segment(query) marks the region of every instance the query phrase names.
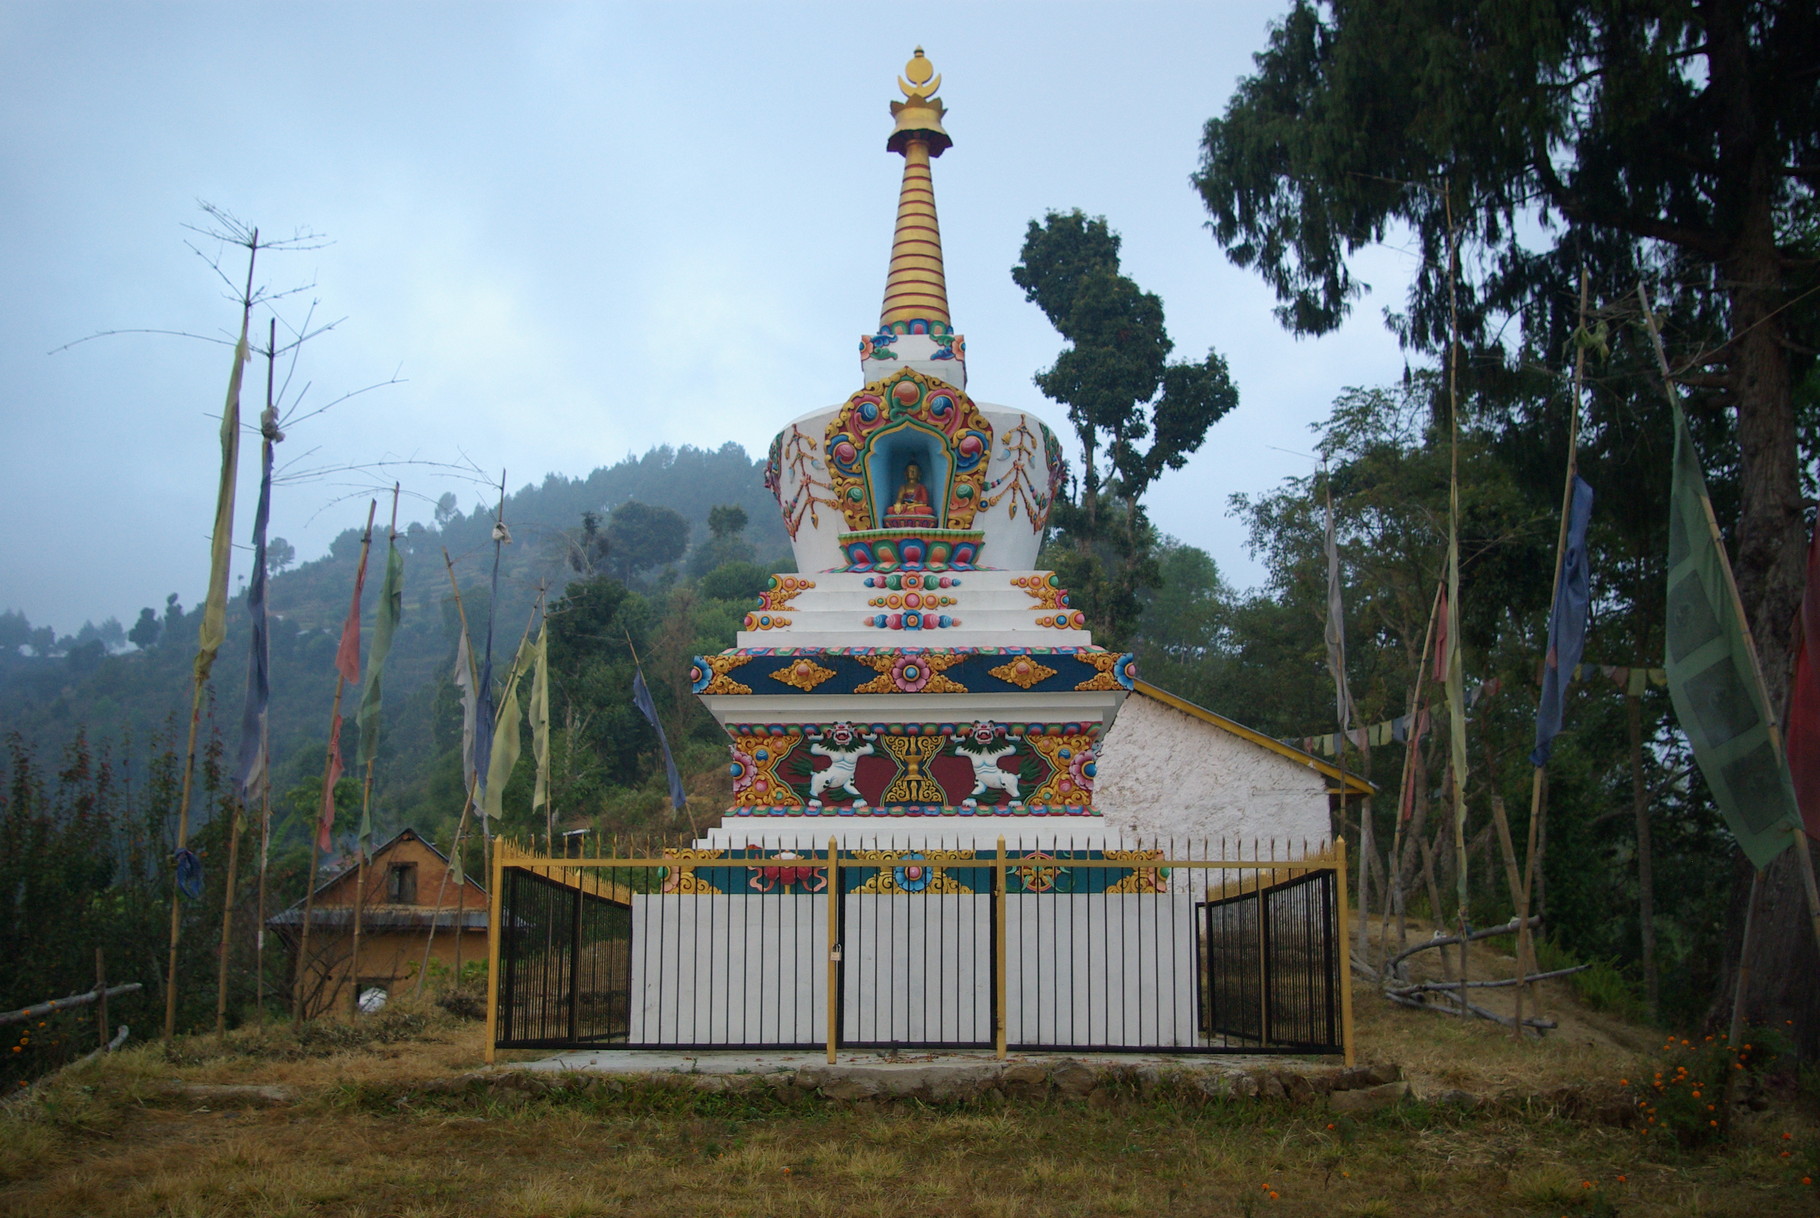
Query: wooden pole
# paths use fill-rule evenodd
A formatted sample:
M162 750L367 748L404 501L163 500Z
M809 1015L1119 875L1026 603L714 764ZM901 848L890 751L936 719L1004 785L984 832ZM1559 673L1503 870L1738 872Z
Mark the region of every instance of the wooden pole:
M485 1062L489 1065L495 1064L498 1026L499 959L500 955L503 860L505 842L496 842L491 859L488 933L489 939Z
M270 783L268 778L261 789L261 825L255 944L256 999L255 1018L257 1026L263 1027L266 1014L264 951L266 936L267 886L270 834ZM266 738L265 748L269 766L269 732L262 724L262 733Z
M1350 914L1348 905L1346 847L1345 837L1336 838L1331 856L1336 880L1336 893L1340 950L1343 962L1339 972L1341 1028L1344 1065L1349 1068L1356 1063L1356 1048L1354 1030L1351 969L1344 964Z
M193 780L197 736L206 681L207 666L200 650L193 674L192 703L178 813L176 852L180 853L188 848L189 810ZM177 870L174 865L169 937L169 954L163 1038L167 1044L174 1038L177 1001L177 976L181 919L181 889L177 879ZM242 296L243 316L241 341L244 345L252 306L252 284L258 246L258 230L254 228L251 238L246 285Z
M1745 920L1739 947L1739 956L1735 977L1735 989L1729 1025L1729 1037L1734 1053L1743 1042L1743 1027L1746 1004L1746 995L1752 971L1749 962L1749 948L1759 910L1763 869L1754 869L1752 875Z
M267 889L270 835L270 760L269 705L267 714L261 721L261 754L265 759L266 772L260 785L261 825L258 869L255 944L255 978L256 992L255 1019L257 1026L263 1027L266 1013L264 950L266 934ZM268 411L275 410L274 383L276 346L274 317L269 323L267 356L268 370L266 404ZM262 424L262 441L268 448L274 441L265 435Z
M218 952L218 967L215 1030L217 1038L225 1038L233 907L237 879L240 839L242 832L240 799L232 800L229 817L229 851L223 898L221 934Z
M313 906L320 860L320 833L312 831L311 836L311 862L299 948L293 981L293 1018L299 1020L303 1017L304 978L309 964L308 950L313 918ZM376 510L376 499L369 502L369 514L362 540L355 587L357 597L362 582L372 539L372 525ZM323 805L332 807L333 759L338 751L338 741L330 739L323 777ZM330 722L332 726L339 721L340 707L346 682L345 676L338 668Z
M365 834L357 835L357 860L350 971L353 981L353 1014L356 1018L360 1012L360 987L359 970L364 911L366 900L365 876L369 841ZM363 778L361 824L363 828L370 826L370 802L374 778L375 756L369 754ZM391 517L388 533L388 546L394 546L398 535L396 531L396 518L400 484L394 483ZM432 915L432 931L434 926L434 915Z
M1529 916L1545 841L1541 824L1545 811L1545 767L1537 766L1533 771L1523 878L1518 910L1517 975L1524 979L1534 971L1533 942ZM1577 476L1577 442L1584 381L1585 343L1576 342L1573 394L1570 401L1567 466L1557 538L1556 557L1549 604L1551 618L1560 587L1574 483ZM1526 980L1516 988L1513 1033L1519 1040L1524 1034L1524 1005L1532 989ZM1589 276L1583 266L1579 278L1578 330L1576 336L1585 333L1589 298Z
M1428 669L1430 649L1441 604L1444 585L1438 582L1410 695L1402 792L1408 793L1410 805L1414 803L1413 768L1420 742L1421 690ZM1402 858L1404 844L1404 797L1400 791L1386 886L1388 891L1381 933L1381 959L1388 960L1389 923L1392 900L1400 911L1405 907Z

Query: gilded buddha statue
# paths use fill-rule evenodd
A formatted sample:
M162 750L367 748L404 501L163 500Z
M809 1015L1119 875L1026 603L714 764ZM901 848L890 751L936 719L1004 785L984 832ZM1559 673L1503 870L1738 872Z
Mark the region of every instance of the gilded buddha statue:
M893 501L885 514L885 527L927 527L933 524L935 517L928 488L922 480L922 471L918 462L912 461L906 465L902 482Z

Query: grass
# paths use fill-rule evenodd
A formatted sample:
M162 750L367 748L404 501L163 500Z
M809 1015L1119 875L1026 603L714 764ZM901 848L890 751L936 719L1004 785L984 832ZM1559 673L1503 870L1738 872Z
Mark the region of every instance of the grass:
M975 1215L989 1218L1174 1213L1193 1215L1648 1215L1769 1218L1820 1213L1820 1195L1800 1180L1820 1173L1814 1120L1786 1105L1743 1117L1726 1146L1687 1153L1631 1130L1568 1117L1549 1092L1630 1068L1639 1058L1591 1025L1538 1043L1417 1011L1389 1011L1360 989L1361 1040L1378 1056L1407 1061L1419 1094L1457 1085L1498 1100L1472 1111L1417 1102L1357 1119L1272 1104L1211 1101L1189 1087L1163 1087L1148 1099L1115 1093L1090 1102L834 1105L792 1088L701 1092L681 1080L571 1079L546 1089L447 1083L476 1066L482 1049L480 1027L438 1014L394 1009L354 1027L330 1025L186 1041L172 1058L148 1046L66 1073L0 1115L0 1214L13 1215L323 1216L562 1215ZM165 1092L166 1081L289 1083L303 1098L276 1108L215 1108Z

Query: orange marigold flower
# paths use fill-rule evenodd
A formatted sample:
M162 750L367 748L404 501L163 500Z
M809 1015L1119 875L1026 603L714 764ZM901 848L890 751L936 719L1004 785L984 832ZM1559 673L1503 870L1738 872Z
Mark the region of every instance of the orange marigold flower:
M1627 1183L1627 1176L1623 1174L1619 1174L1616 1178L1618 1183Z

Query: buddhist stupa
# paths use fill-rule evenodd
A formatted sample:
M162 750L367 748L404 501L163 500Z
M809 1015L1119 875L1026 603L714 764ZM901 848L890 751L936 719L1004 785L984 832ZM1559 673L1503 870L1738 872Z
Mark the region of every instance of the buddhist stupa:
M724 822L704 845L744 844L755 832L825 845L829 836L972 842L1023 836L1040 820L1077 837L1097 825L1094 791L1098 748L1134 681L1133 658L1097 647L1054 573L1036 569L1038 549L1063 477L1061 446L1042 421L1027 411L977 402L966 393L966 344L951 324L932 165L951 146L936 71L919 46L904 70L886 148L905 161L878 326L859 340L860 387L845 401L786 423L770 447L766 475L792 542L797 572L775 575L729 651L694 660L693 688L731 738L734 795Z

